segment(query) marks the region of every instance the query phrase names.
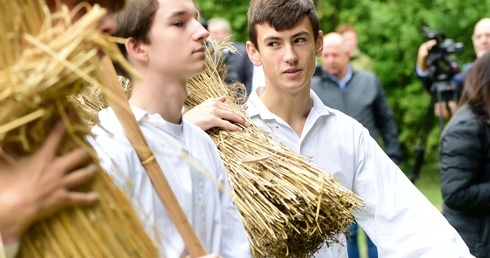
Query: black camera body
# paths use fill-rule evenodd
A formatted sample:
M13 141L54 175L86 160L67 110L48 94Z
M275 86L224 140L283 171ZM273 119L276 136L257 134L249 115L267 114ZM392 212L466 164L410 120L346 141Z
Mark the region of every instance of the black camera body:
M430 75L435 82L441 81L445 82L449 82L452 77L457 74L460 70L458 60L453 56L460 54L463 50L463 43L455 42L451 39L446 38L445 34L439 31L433 30L423 26L422 31L425 37L429 40L436 39L436 44L430 49L427 57L427 61Z

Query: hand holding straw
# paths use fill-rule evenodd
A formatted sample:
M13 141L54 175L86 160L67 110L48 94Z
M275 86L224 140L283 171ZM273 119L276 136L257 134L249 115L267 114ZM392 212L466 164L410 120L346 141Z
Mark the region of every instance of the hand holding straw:
M207 254L205 250L186 217L170 187L165 177L145 139L137 121L136 120L121 86L118 80L116 72L112 63L109 57L104 57L101 62L101 68L104 74L105 74L107 89L103 90L107 102L112 108L122 126L127 137L136 151L139 158L142 164L145 168L150 178L152 183L158 194L160 199L164 205L182 237L192 257L199 257ZM107 90L110 90L112 94L109 96Z
M76 110L69 99L78 93L89 84L98 85L103 78L98 68L97 48L115 58L119 52L117 47L109 36L101 33L97 26L101 18L107 14L106 10L97 5L91 6L83 3L79 5L87 11L76 23L72 23L73 15L68 8L61 8L54 13L49 12L45 0L24 0L18 1L0 0L0 34L0 42L4 51L0 51L0 103L2 110L0 117L0 145L8 147L9 151L21 156L27 156L37 152L56 122L62 119L68 132L57 149L59 155L64 155L75 148L82 147L89 153L93 163L98 163L96 155L84 139L91 129L76 115ZM145 230L141 221L123 192L117 187L109 176L99 166L99 172L90 184L81 186L80 190L90 189L98 193L100 199L95 205L64 208L53 215L35 222L22 236L18 257L158 257L156 246ZM45 184L38 184L43 189ZM67 113L74 114L68 118ZM26 174L32 172L27 168Z

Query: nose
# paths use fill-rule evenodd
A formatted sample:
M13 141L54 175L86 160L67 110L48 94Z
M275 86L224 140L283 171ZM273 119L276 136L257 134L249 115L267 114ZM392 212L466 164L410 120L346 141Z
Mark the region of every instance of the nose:
M107 13L109 14L104 15L97 25L97 29L102 32L105 33L110 34L115 32L117 28L117 24L112 13Z
M285 48L284 61L288 63L294 63L298 61L298 56L295 52L292 46L290 45L286 45Z
M196 32L194 33L196 40L203 41L209 36L209 33L207 29L197 20L196 21Z

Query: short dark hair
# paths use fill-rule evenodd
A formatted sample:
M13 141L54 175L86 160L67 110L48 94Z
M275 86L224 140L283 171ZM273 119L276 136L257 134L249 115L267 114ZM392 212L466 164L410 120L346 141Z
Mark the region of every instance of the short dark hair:
M251 0L250 6L247 14L249 39L255 46L258 50L256 25L267 23L277 31L284 31L293 28L305 16L307 16L312 26L315 41L318 39L320 27L314 4L312 0Z

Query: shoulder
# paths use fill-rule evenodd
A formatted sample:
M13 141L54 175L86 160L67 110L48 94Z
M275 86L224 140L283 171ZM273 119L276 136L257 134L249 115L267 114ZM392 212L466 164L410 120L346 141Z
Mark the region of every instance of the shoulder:
M199 146L203 147L205 149L210 153L208 154L215 157L218 156L219 158L219 154L216 145L211 138L207 133L197 126L191 123L187 122L184 121L184 127L187 132L188 136L192 142L193 143L199 143Z
M209 164L208 170L211 172L220 174L223 172L219 172L223 169L223 162L220 155L216 145L209 135L204 131L200 128L193 124L184 122L185 133L187 133L189 138L188 140L191 142L191 148L193 148L192 152L197 154L201 160L202 165Z
M355 119L339 110L333 108L327 107L326 107L329 113L329 115L325 117L327 121L326 123L335 125L335 127L339 129L340 132L357 134L362 132L364 128L364 126Z
M448 144L454 145L459 143L468 142L468 140L478 138L482 127L483 121L479 119L475 113L467 106L463 106L454 116L446 127L442 133L441 140L441 146Z
M353 73L353 77L356 77L361 79L366 80L378 81L378 77L372 72L367 70L354 70Z
M131 167L133 162L138 162L139 160L137 155L129 140L126 136L119 121L112 112L111 110L106 109L99 112L100 124L93 127L91 131L92 135L89 137L89 141L99 157L102 163L106 163L105 168L111 168L116 166L114 163L117 161L117 168L126 166Z
M379 79L373 72L365 70L354 70L353 73L352 78L352 82L356 84L362 84L363 88L368 88L374 92L377 90L378 92L381 88L382 89L380 80Z
M131 157L137 157L133 148L130 142L122 130L113 130L113 128L100 124L95 126L92 130L92 137L90 137L89 141L101 159L111 159L123 162L123 160L127 160Z
M199 127L192 123L188 122L184 120L183 122L184 130L187 131L188 136L190 136L194 139L201 141L207 145L210 144L214 143L213 142L208 134L203 130Z

